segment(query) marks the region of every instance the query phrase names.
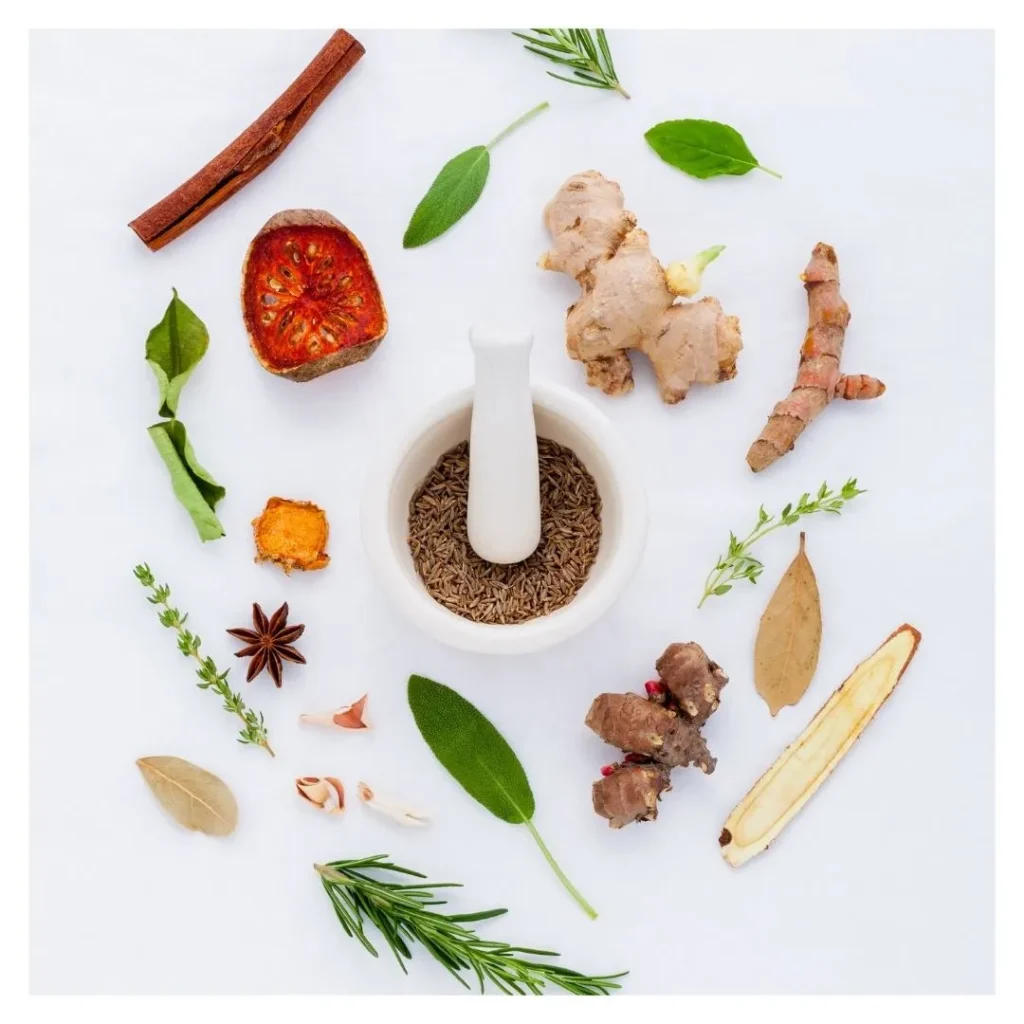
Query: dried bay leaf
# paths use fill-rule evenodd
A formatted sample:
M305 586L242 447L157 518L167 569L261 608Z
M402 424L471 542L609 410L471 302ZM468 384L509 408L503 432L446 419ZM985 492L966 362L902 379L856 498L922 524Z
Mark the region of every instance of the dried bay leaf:
M780 581L761 619L755 646L755 685L758 693L766 701L773 717L784 706L796 704L806 691L813 677L818 661L822 629L819 594L813 569L805 553L805 534L801 531L799 551Z
M152 756L138 759L136 763L149 787L166 811L185 828L217 836L228 836L236 828L238 813L235 798L225 783L215 775L185 760L171 756Z

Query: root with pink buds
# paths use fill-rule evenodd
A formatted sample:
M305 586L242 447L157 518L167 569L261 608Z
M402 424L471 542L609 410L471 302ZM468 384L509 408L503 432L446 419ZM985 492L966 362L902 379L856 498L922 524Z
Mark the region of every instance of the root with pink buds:
M638 694L601 694L593 701L585 723L605 741L623 750L624 760L601 768L602 778L593 785L593 804L596 812L609 820L610 827L619 828L633 821L656 820L659 795L670 788L670 772L673 767L697 766L706 774L713 772L716 762L709 752L700 729L719 706L721 690L729 680L719 665L711 661L697 643L671 643L656 663L659 679L645 682L646 698Z
M611 769L606 775L602 768L603 778L593 785L593 801L596 812L608 819L612 828L620 828L634 821L656 819L658 801L662 792L670 789L670 769L660 765L650 763L605 767Z

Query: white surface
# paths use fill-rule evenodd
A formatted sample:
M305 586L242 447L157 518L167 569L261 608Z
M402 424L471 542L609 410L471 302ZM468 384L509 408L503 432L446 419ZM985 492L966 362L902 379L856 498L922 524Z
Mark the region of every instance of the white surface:
M474 390L470 444L476 455L470 463L467 512L467 531L471 546L478 555L495 563L510 564L525 560L537 549L541 533L539 460L529 368L532 334L473 329L470 333L474 364Z
M124 224L203 164L274 98L323 41L324 33L36 34L32 46L32 987L39 992L452 992L451 978L421 955L404 979L386 953L375 962L342 934L309 867L313 861L383 851L438 878L465 882L457 908L509 907L486 934L560 949L568 965L592 972L630 968L627 992L968 992L991 990L993 945L992 126L991 40L987 35L613 33L611 45L633 101L557 83L505 33L360 34L369 53L275 165L213 216L159 254L148 253ZM533 374L583 392L626 433L651 492L652 530L643 565L620 604L590 631L543 655L503 659L452 652L405 625L372 581L358 536L361 483L383 435L425 403L470 380L465 328L509 308L536 331ZM568 175L591 166L618 180L663 261L718 243L729 247L704 277L708 290L743 321L739 378L664 408L638 359L636 392L616 401L589 390L562 348L562 320L576 286L533 265L547 244L540 210ZM265 374L247 347L236 297L245 245L273 211L299 205L328 208L355 230L371 255L389 307L391 333L371 361L300 386ZM665 643L696 638L732 675L721 710L704 731L720 763L712 778L677 770L658 823L612 833L589 809L589 784L614 753L582 727L584 712L597 691L640 687ZM818 673L803 703L770 719L750 680L753 638L764 600L797 547L794 530L763 543L764 587L739 589L695 612L703 578L731 529L746 531L755 512L852 474L870 489L840 520L808 523L808 547L822 594L826 630ZM772 850L738 872L724 866L715 842L726 813L851 668L905 619L923 630L923 645L899 689L845 763ZM467 798L427 753L404 703L410 671L451 683L492 717L522 757L537 790L537 826L574 882L602 913L592 924L560 889L524 830L500 823ZM790 387L807 307L797 276L819 238L836 245L852 317L844 369L878 374L890 387L882 401L830 409L777 467L753 478L742 458L772 405ZM201 546L145 433L158 403L142 346L175 286L211 329L211 350L185 389L180 410L201 459L229 489L220 511L228 537ZM266 715L279 758L234 746L232 721L199 689L130 571L143 558L170 584L210 651ZM547 97L553 108L500 145L481 203L455 230L423 250L401 250L406 219L441 164ZM148 794L132 761L157 752L184 756L221 775L239 797L241 825L226 842L178 831ZM695 182L657 160L641 137L653 122L685 115L734 124L760 158L784 174ZM249 522L271 493L316 500L331 514L330 568L293 579L253 562ZM288 599L310 664L287 670L284 689L242 683L224 627L244 624L251 600L271 608ZM291 778L307 773L362 779L434 813L430 830L403 832L355 806L343 821L319 817L293 797ZM297 714L352 700L368 689L376 733L345 737L297 726Z

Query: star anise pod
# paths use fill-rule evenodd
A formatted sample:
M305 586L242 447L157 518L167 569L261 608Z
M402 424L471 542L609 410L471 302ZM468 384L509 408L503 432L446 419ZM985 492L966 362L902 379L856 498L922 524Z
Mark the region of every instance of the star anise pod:
M305 625L287 626L288 604L284 603L269 620L258 603L254 603L252 613L254 629L236 628L226 630L230 635L245 642L247 646L236 652L236 657L248 657L252 659L248 668L246 679L250 682L266 668L278 688L282 687L283 660L305 664L307 659L291 645L304 633Z

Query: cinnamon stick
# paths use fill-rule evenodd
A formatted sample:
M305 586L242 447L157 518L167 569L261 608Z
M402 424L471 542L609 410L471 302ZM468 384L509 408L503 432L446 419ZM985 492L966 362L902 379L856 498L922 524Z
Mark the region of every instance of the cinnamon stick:
M363 46L345 30L337 30L294 82L267 110L216 157L183 184L131 222L130 226L150 250L156 251L192 227L258 175L280 155L335 86L351 69L365 52Z

